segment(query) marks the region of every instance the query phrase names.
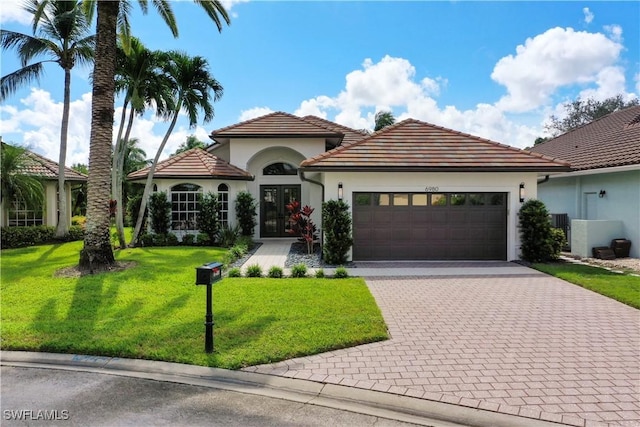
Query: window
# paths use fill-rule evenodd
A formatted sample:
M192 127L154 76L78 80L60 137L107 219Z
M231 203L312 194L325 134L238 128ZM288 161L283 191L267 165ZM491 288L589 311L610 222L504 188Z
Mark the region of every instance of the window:
M397 193L393 195L393 205L396 206L408 206L409 204L409 195L405 193L404 194L398 193Z
M431 205L434 206L446 206L447 202L447 198L446 194L434 193L430 195L431 197Z
M412 194L412 205L415 206L427 206L427 194L421 193L415 193L417 194Z
M263 169L263 175L297 175L297 168L291 164L280 162L274 163L268 166Z
M197 215L199 214L202 189L200 186L193 184L180 184L171 188L171 201L172 205L171 222L171 230L180 230L197 231Z
M465 205L466 201L466 194L451 194L450 197L450 203L452 206L456 206Z
M469 200L470 204L476 206L485 205L485 194L481 193L473 193L469 194Z
M35 226L44 224L43 215L43 211L41 207L33 209L28 208L26 204L22 199L17 201L14 201L8 213L8 226L12 227L23 226Z
M371 205L371 194L369 193L359 193L355 195L355 204L361 206L366 206Z
M374 194L374 202L373 200L375 206L390 206L390 195L385 193L381 193L383 194Z
M228 226L229 200L229 187L225 184L220 184L218 187L218 200L220 205L219 218L221 225L223 228Z

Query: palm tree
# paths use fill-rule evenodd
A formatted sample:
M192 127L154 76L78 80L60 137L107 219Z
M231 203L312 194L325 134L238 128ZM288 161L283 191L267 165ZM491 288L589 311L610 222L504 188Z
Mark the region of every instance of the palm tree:
M32 209L41 208L44 200L44 189L39 179L32 175L25 174L24 171L28 165L29 161L24 148L11 145L2 142L0 152L0 173L1 199L5 206L10 206L15 202L24 202L28 208Z
M191 57L184 53L176 51L168 52L168 59L165 64L164 74L171 80L174 93L175 106L173 111L167 111L166 118L171 118L171 122L157 151L147 177L140 210L132 238L132 244L136 243L141 230L147 199L151 190L154 171L165 145L175 126L180 112L183 111L188 115L190 127L195 127L198 122L199 110L203 111L203 122L206 123L213 119L214 115L213 102L219 100L223 93L223 88L217 80L210 74L207 60L199 56Z
M64 96L60 140L58 179L58 200L59 218L55 235L61 237L68 234L67 207L65 185L65 170L69 119L71 71L76 64L87 64L92 62L95 36L89 35L90 25L78 1L52 0L27 0L24 9L33 15L33 36L6 30L0 30L0 43L3 49L15 48L21 61L22 68L3 77L0 84L0 102L12 94L20 87L38 80L44 72L44 63L55 62L64 70ZM35 58L44 56L51 58L33 63L29 62Z
M374 132L382 129L395 123L395 118L391 111L378 111L375 116L375 123Z
M123 181L126 174L123 170L127 148L125 141L129 141L130 133L135 115L142 115L148 105L155 105L158 114L162 115L167 108L172 108L172 100L168 80L159 71L163 55L158 52L148 50L137 38L131 37L128 53L122 46L118 51L116 75L116 92L124 92L124 99L119 129L112 161L111 182L112 196L116 203L115 223L121 249L126 245L124 234L124 214L126 198L123 194ZM127 125L124 137L122 135L126 121ZM125 120L128 112L129 118Z
M171 156L175 156L176 155L194 148L202 148L202 149L206 148L206 144L198 139L195 135L188 135L185 142L181 143L179 147L176 150Z
M125 40L129 40L128 21L129 2L125 0L97 1L97 28L96 58L94 70L90 151L89 164L87 226L85 236L84 247L80 254L79 265L82 270L105 269L115 262L109 234L109 204L110 162L112 143L112 125L114 116L115 62L117 51L116 41L118 24L120 21L121 33ZM221 17L228 25L230 20L219 0L196 0L217 26L219 32L222 28ZM175 36L177 31L174 17L168 0L151 0L154 5ZM86 0L86 10L93 12L96 0ZM138 0L143 12L147 13L147 0Z
M132 197L133 194L138 192L143 188L137 189L136 187L141 187L138 185L135 186L126 180L126 176L130 173L144 168L150 165L151 160L147 158L147 154L143 149L139 147L139 140L136 138L132 138L125 143L124 158L122 166L123 171L122 175L124 178L122 185L122 194L123 208Z

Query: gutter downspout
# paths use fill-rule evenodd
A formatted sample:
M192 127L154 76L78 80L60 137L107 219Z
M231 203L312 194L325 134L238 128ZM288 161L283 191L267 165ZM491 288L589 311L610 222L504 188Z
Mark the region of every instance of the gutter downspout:
M306 177L304 172L302 169L298 169L300 179L304 182L305 181L314 184L319 185L321 188L321 199L322 203L324 203L325 195L325 185L321 182L309 179ZM321 255L321 259L323 259L323 249L322 251L323 243L324 232L322 229L320 235Z
M549 175L546 175L544 179L541 181L537 181L538 186L540 184L547 183L545 182L549 181L550 177Z

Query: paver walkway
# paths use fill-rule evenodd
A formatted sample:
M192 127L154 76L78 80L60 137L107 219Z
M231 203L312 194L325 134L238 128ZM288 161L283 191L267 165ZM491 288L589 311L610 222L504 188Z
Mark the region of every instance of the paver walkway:
M585 427L603 425L640 426L640 311L558 279L526 270L530 273L505 277L474 275L465 276L397 277L370 277L365 280L381 309L391 336L391 340L244 369L250 371L409 395L426 399Z

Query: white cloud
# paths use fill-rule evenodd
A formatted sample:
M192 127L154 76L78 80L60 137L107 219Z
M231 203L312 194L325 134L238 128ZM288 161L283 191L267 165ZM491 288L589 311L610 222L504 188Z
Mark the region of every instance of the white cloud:
M274 112L273 110L267 107L255 107L248 110L243 110L240 115L238 119L240 122L244 121Z
M621 94L626 96L624 68L618 66L604 67L600 72L597 73L595 80L596 87L582 90L579 95L582 99L591 98L601 100Z
M617 25L606 25L602 28L609 34L609 38L614 41L620 43L622 43L623 40L622 35L623 31L621 26Z
M557 89L564 86L597 82L600 71L605 68L613 66L619 58L623 45L599 33L577 32L570 28L554 28L527 40L524 45L519 45L516 49L516 55L509 55L500 59L494 68L491 78L506 87L508 94L497 103L498 107L505 111L524 112L537 108L548 103Z
M584 20L586 24L590 24L593 20L594 19L594 15L590 10L588 7L584 7L583 10L584 16Z
M2 0L2 6L0 9L0 23L3 24L10 22L16 22L23 25L30 25L32 21L32 15L25 11L22 7L22 1L18 0Z

